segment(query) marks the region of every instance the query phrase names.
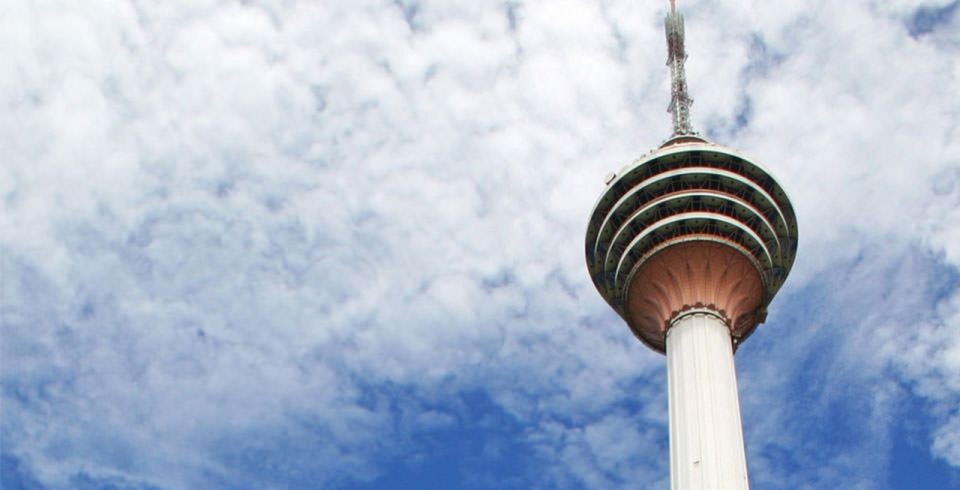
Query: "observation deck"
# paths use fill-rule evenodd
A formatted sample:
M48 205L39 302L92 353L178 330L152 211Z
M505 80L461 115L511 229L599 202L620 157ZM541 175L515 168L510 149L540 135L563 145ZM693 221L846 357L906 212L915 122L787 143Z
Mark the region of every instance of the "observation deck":
M782 285L793 264L797 247L797 220L785 191L768 172L741 154L688 133L669 139L658 149L638 159L609 181L591 216L586 235L585 250L589 272L599 292L645 344L661 353L665 352L665 334L671 323L686 311L709 309L723 318L731 332L735 347L766 319L766 307Z

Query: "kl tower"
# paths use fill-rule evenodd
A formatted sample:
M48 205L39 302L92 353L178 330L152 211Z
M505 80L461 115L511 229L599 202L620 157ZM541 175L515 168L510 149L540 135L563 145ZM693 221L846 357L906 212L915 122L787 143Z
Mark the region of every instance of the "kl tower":
M593 211L586 234L585 249L588 270L598 291L645 345L667 356L671 489L676 490L732 490L749 488L734 362L735 349L766 319L766 308L783 283L793 263L797 246L797 221L787 195L774 178L757 163L732 150L707 141L692 130L685 73L684 22L673 1L665 22L673 94L668 110L672 114L673 134L660 146L612 176Z

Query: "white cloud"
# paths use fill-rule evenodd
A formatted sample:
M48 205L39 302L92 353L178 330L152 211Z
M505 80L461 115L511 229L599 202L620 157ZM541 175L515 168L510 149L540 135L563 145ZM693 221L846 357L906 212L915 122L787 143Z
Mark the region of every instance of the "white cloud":
M0 21L0 98L7 109L0 114L0 244L2 364L4 447L44 484L64 488L81 473L93 478L122 478L176 488L260 477L263 483L369 481L379 475L378 461L402 451L410 433L447 428L458 415L421 401L451 403L460 390L485 389L499 408L529 429L522 437L545 470L531 473L529 486L666 486L665 439L662 359L639 346L592 289L583 266L581 236L605 175L667 137L667 82L660 17L666 8L633 2L283 3L84 4L84 9L16 1ZM785 183L802 223L798 268L741 370L750 444L796 449L806 469L824 462L805 439L806 423L787 424L799 408L788 404L790 363L835 367L851 379L807 394L827 405L885 363L936 407L931 451L958 467L956 353L956 283L945 284L947 300L913 283L958 268L958 116L959 44L948 26L914 39L905 26L919 3L820 3L690 2L687 8L695 123L758 158ZM827 452L838 463L807 479L793 474L793 488L868 485L855 456ZM882 388L855 392L883 443L898 393ZM804 354L830 331L840 348L817 359ZM791 334L781 326L812 307L814 320ZM760 482L778 469L762 455L753 465ZM909 350L877 341L898 336L908 323ZM275 468L255 476L230 474L237 465ZM850 311L893 311L894 323ZM934 306L933 316L913 317L909 312ZM397 415L389 404L403 404L411 414ZM758 407L778 406L763 420Z

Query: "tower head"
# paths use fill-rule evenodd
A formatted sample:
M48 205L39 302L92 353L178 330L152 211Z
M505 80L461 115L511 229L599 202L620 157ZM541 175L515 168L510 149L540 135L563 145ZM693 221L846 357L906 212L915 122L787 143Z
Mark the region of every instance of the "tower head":
M665 352L665 335L674 320L689 310L708 310L725 321L736 345L745 338L766 318L766 308L782 285L793 264L797 246L797 220L788 197L776 180L757 163L730 149L709 142L691 130L689 115L690 104L684 74L683 19L672 4L665 23L672 80L672 99L668 110L673 114L673 135L660 147L630 164L609 182L593 211L587 230L585 248L588 270L599 292L643 342L655 350Z

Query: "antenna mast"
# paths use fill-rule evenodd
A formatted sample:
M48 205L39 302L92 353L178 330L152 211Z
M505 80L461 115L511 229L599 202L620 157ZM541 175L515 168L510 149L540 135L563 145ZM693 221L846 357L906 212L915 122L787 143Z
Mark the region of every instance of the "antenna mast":
M667 63L671 71L671 86L672 96L668 111L672 114L673 124L673 136L688 135L696 134L692 129L690 118L690 108L693 102L688 93L684 64L687 57L684 45L684 23L682 14L676 11L675 0L671 0L671 9L665 20L665 29L668 48L668 58Z

